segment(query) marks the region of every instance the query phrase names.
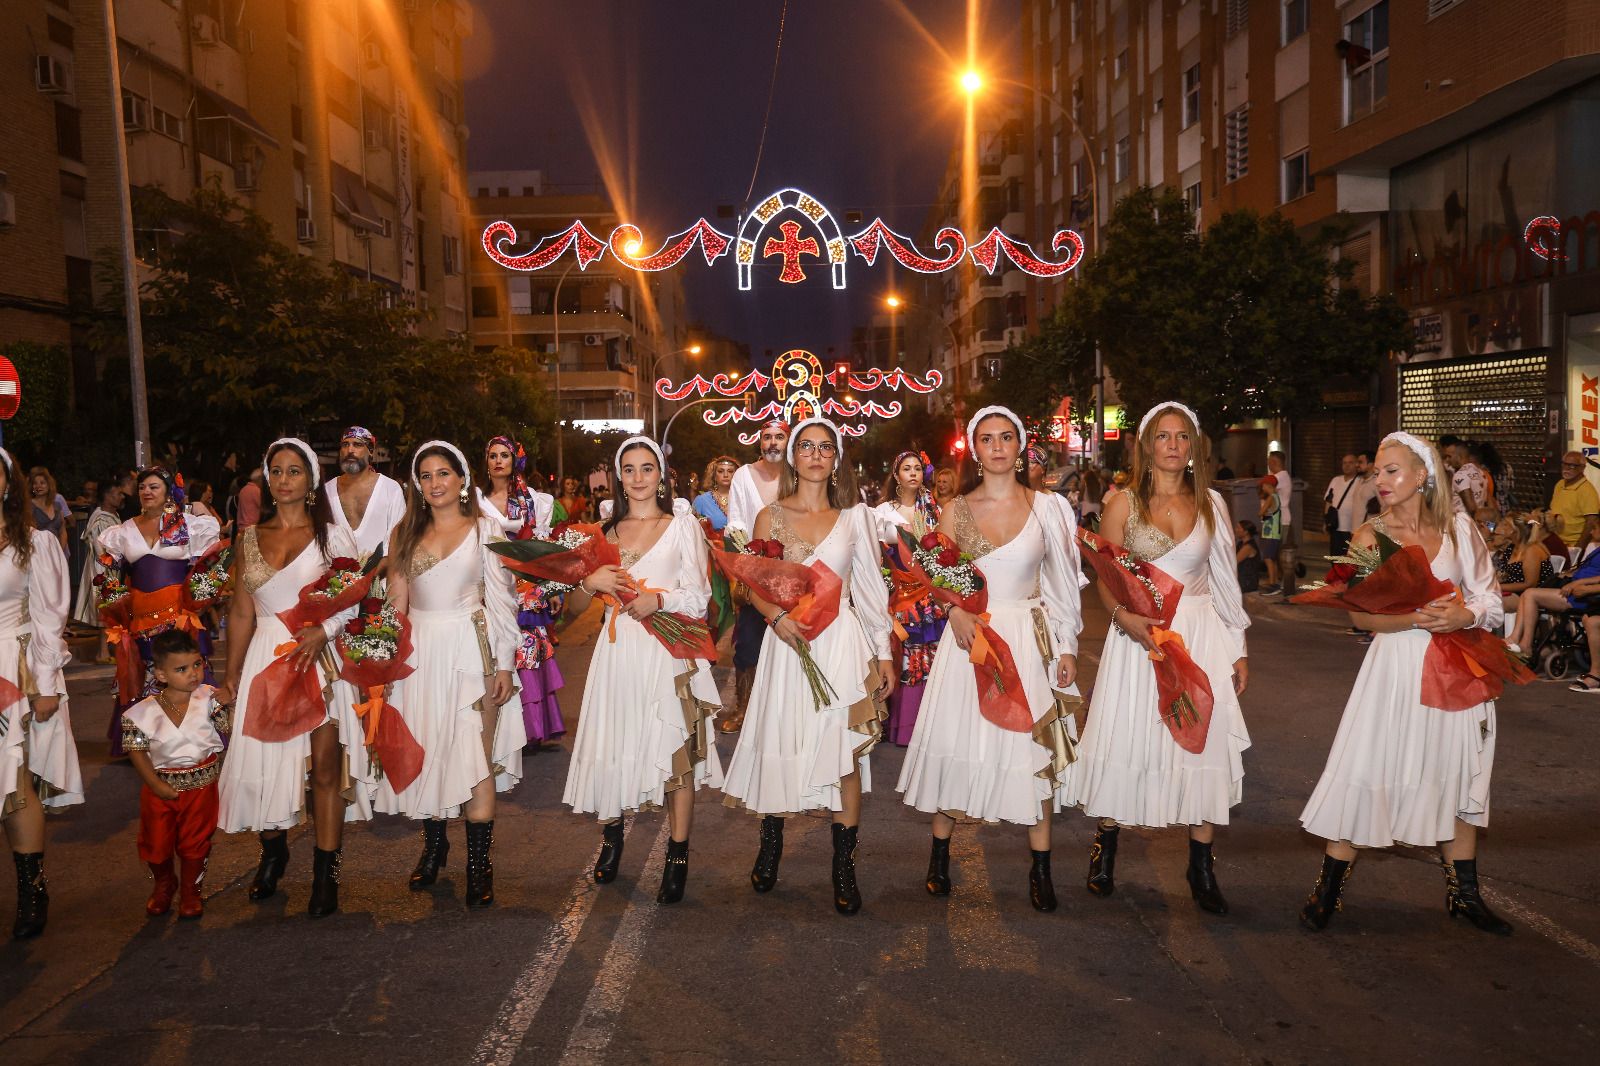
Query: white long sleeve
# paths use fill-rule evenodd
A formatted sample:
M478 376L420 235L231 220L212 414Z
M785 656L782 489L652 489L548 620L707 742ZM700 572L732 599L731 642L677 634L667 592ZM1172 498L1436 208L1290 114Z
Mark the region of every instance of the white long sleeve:
M188 546L190 559L198 559L217 545L220 540L220 524L216 518L209 516L198 516L190 515L185 518L188 525L190 537Z
M68 575L68 561L56 536L35 529L32 533L32 550L28 570L28 615L31 620L32 632L27 651L28 665L40 695L66 695L63 669L72 658L64 640L64 633L71 606L71 593Z
M1079 636L1083 626L1080 588L1085 582L1075 535L1076 519L1070 507L1061 497L1048 493L1037 493L1033 504L1044 533L1044 557L1039 577L1040 591L1056 655L1077 655Z
M1503 604L1497 581L1491 554L1483 541L1475 523L1466 515L1458 513L1455 517L1454 540L1463 578L1461 591L1465 605L1473 613L1475 626L1495 632L1501 628L1504 618Z
M850 601L856 615L862 625L878 659L890 659L890 638L892 623L888 605L888 592L883 580L876 519L865 504L850 507L840 519L851 523Z
M724 531L730 534L737 530L747 535L752 534L756 520L765 505L750 466L745 464L736 470L729 489L728 521Z
M534 491L532 495L534 510L534 536L539 539L549 539L553 525L554 497L550 494Z
M497 670L513 670L520 635L517 625L517 603L515 595L513 572L500 563L500 557L486 547L490 542L504 539L491 521L480 519L478 525L483 571L484 604L490 647Z
M1236 550L1232 528L1231 512L1217 490L1211 490L1210 495L1214 521L1208 561L1213 609L1237 641L1237 657L1246 655L1246 642L1244 630L1250 626L1251 620L1244 607L1238 579Z
M676 539L670 546L678 562L672 585L662 595L662 610L700 619L705 613L711 592L707 567L709 554L704 535L698 521L692 513L680 513L674 518L665 535Z
M353 536L345 527L334 525L329 530L327 550L327 561L340 557L359 558L359 553ZM324 622L322 628L329 642L334 641L343 628L359 611L361 605L357 603L332 616Z

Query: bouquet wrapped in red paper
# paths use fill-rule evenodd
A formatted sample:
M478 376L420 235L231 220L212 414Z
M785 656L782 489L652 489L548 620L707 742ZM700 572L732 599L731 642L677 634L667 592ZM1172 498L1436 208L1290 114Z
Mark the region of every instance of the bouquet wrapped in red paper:
M820 710L837 698L836 692L811 655L809 645L837 619L840 610L843 584L839 576L820 559L806 565L783 559L784 548L780 541L751 539L738 551L713 550L712 561L731 581L742 583L763 599L783 609L801 631L802 643L797 650L816 708Z
M1153 564L1134 558L1130 553L1080 526L1075 534L1083 554L1120 605L1131 613L1160 621L1149 630L1156 648L1149 653L1157 681L1160 717L1179 746L1190 753L1203 752L1215 703L1209 678L1189 654L1181 636L1171 628L1184 586Z
M1425 552L1419 545L1400 545L1380 531L1375 548L1354 547L1344 556L1334 558L1328 582L1291 597L1298 604L1377 615L1405 615L1439 599L1460 598L1460 591L1451 583L1435 576ZM1424 661L1419 699L1423 705L1449 711L1464 710L1498 698L1507 682L1526 685L1535 675L1509 651L1503 639L1475 625L1455 632L1432 634Z
M569 591L604 565L621 566L619 547L607 540L600 525L573 523L562 528L551 541L528 540L493 542L488 546L508 569L522 576L544 582L547 591ZM641 623L674 658L716 660L715 638L704 621L659 609ZM601 594L598 598L614 610L608 634L615 641L616 614L644 592L664 592L635 582L630 575L627 587L614 596Z
M187 610L197 612L216 605L229 594L231 587L231 567L233 552L230 542L220 542L193 563L184 586L184 605Z
M133 605L131 590L111 556L102 554L98 559L104 571L93 578L98 613L108 646L115 649L116 677L116 691L121 699L131 702L144 684L144 664L136 647L133 631Z
M949 607L960 607L979 618L969 656L977 685L979 707L983 717L1000 728L1016 732L1032 732L1034 721L1012 653L1004 639L989 625L987 582L972 556L963 552L947 534L932 530L917 541L907 529L898 529L901 550L890 563L896 590L890 601L890 612L899 611L927 596Z
M404 791L421 772L424 752L400 715L385 699L387 686L410 675L415 669L409 662L412 650L409 619L392 605L378 598L363 599L358 615L347 623L335 641L340 657L340 677L365 693L367 698L354 707L364 724L364 738L372 762L396 793Z
M313 730L326 715L322 678L317 667L301 669L293 657L298 643L292 639L274 648L275 658L252 681L249 696L249 712L243 727L244 734L260 741L279 743ZM292 638L306 627L317 626L364 599L370 590L383 555L381 548L369 558L364 568L355 558L339 557L332 560L327 571L300 591L297 604L276 614ZM339 671L326 648L324 665L331 680Z

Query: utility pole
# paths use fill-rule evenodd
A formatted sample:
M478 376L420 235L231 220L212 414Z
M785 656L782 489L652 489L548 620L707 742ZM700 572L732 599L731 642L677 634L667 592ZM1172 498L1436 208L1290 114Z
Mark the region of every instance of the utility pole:
M114 147L114 182L118 197L120 227L119 240L123 271L124 305L131 383L134 429L134 458L136 467L143 468L150 462L150 430L141 318L139 283L134 252L134 236L126 145L121 125L122 98L114 0L103 0L110 98L113 120L111 124Z

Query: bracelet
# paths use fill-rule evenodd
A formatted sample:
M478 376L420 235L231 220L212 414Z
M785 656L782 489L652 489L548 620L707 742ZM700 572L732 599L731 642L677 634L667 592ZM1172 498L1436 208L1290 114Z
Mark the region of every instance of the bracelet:
M781 610L766 622L771 627L775 627L778 622L788 614L788 610Z
M1116 627L1119 631L1126 632L1117 621L1117 613L1125 608L1119 604L1112 609L1111 614L1111 624Z

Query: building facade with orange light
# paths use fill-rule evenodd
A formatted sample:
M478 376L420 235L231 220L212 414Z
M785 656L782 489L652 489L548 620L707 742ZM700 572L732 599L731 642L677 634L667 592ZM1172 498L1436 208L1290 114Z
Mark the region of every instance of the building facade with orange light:
M1600 377L1600 189L1594 178L1600 150L1600 0L1550 0L1536 4L1453 0L1023 0L1023 78L1041 94L1026 102L1029 232L1072 226L1089 237L1095 225L1089 173L1097 172L1099 221L1107 219L1116 201L1143 183L1181 190L1204 226L1228 210L1280 211L1308 233L1343 214L1353 226L1338 252L1354 266L1353 285L1393 293L1411 314L1417 351L1391 360L1372 378L1328 382L1324 414L1289 427L1266 426L1232 458L1236 470L1273 435L1292 447L1294 471L1319 488L1337 468L1339 453L1366 446L1397 426L1431 438L1446 432L1494 442L1519 476L1518 503L1540 503L1556 454L1574 445L1600 454L1594 392L1582 384ZM1029 319L1040 322L1053 305L1051 286L1029 283ZM1530 246L1523 232L1540 215L1557 220Z
M471 10L464 0L184 0L115 0L116 52L122 98L112 100L109 39L102 4L60 0L10 0L0 49L0 102L7 116L0 157L0 343L27 338L69 347L79 390L96 387L95 358L74 335L69 311L90 305L98 294L95 263L116 256L120 215L113 177L115 137L125 142L130 185L181 199L213 183L270 222L277 240L390 289L397 299L427 311L422 330L439 336L467 331L465 149L468 131L462 123L461 40L472 32ZM153 262L175 233L139 229L134 245L142 263Z
M682 376L692 359L682 282L674 271L648 272L617 268L615 257L606 256L580 271L573 262L535 274L511 272L480 253L469 258L471 326L475 346L485 353L497 347L518 347L547 354L545 387L556 397L564 419L611 423L633 429L647 425L652 413L653 381L661 375ZM619 212L603 193L565 194L546 190L539 171L500 171L469 174L474 232L480 234L492 221L509 221L524 242L562 231L579 219L595 234L608 235L620 223ZM663 422L671 404L654 405Z

